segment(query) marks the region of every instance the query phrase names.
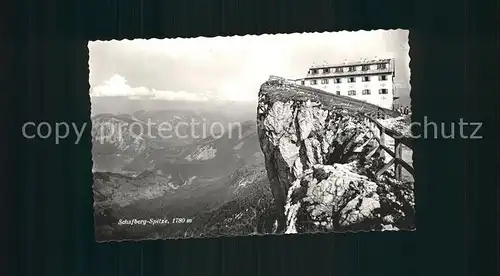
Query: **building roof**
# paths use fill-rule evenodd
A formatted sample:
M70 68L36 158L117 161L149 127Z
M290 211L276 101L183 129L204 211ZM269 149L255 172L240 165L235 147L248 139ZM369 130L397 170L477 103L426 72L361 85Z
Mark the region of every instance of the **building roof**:
M313 65L308 69L318 69L336 67L345 67L349 66L366 65L376 64L381 63L385 63L393 61L395 59L390 58L388 59L375 59L369 60L365 59L357 61L347 62L341 63L327 64L317 65Z

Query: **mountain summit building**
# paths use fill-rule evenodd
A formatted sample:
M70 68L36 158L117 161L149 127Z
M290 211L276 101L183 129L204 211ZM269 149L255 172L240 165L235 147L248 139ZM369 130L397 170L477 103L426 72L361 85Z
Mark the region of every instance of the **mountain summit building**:
M383 59L367 60L366 59L356 62L345 62L341 64L334 64L314 65L309 68L306 78L295 80L297 84L313 87L338 95L347 96L361 100L389 109L393 109L395 97L395 87L394 82L395 72L394 59Z

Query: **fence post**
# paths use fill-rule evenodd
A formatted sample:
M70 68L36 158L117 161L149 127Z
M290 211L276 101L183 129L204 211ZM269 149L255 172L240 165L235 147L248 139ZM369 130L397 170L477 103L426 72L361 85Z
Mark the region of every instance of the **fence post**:
M376 126L378 130L380 141L380 142L382 146L386 146L385 135L384 128L382 128L378 126ZM386 162L388 161L387 154L381 147L380 154L381 158L382 156L385 163Z
M395 165L395 175L396 179L400 181L402 178L402 167L400 163L402 161L402 144L399 139L395 139L394 145L396 162Z

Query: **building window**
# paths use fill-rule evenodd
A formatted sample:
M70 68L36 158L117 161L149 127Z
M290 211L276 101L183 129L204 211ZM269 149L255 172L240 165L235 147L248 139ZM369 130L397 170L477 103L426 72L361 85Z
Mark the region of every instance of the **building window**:
M388 89L379 89L379 94L388 94Z
M335 72L338 73L342 73L343 72L343 68L335 68Z
M377 69L387 69L387 64L383 63L381 64L377 64Z
M363 65L362 67L362 71L368 71L370 67L369 65Z
M363 82L369 82L370 81L370 77L368 76L364 76L362 79Z
M340 95L340 91L336 91L336 95Z
M354 90L349 90L348 93L349 96L355 96L356 95L356 91Z
M305 85L305 81L301 81L301 85Z
M379 81L386 81L387 79L387 75L383 75L379 76Z
M316 69L312 69L311 72L311 74L317 74L318 72L318 70Z
M325 68L324 70L323 68L323 73L325 74L330 73L330 69L329 68Z
M341 79L339 78L335 78L334 81L334 83L339 84L337 83L341 83Z
M362 90L362 95L370 95L371 93L369 89L366 89Z
M310 83L312 85L316 85L317 84L317 80L311 80Z
M352 72L356 71L356 67L354 66L350 66L348 71L351 72Z
M329 82L329 80L327 79L322 79L321 82L323 84L328 84Z
M348 80L349 83L354 83L355 82L355 78L354 77L350 77Z

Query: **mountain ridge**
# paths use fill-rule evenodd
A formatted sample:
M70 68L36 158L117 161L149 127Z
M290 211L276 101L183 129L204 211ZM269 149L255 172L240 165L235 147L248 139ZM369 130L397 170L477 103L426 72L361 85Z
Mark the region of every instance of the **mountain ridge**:
M364 116L373 114L396 117L398 113L346 97L334 95L320 90L292 84L278 80L264 82L259 92L257 120L259 140L265 160L266 169L278 215L277 231L281 233L296 233L324 231L381 230L414 229L414 212L413 183L402 183L395 179L393 171L388 171L379 177L374 174L384 166L384 157L378 153L371 157L366 157L366 153L375 149L367 137L368 128L364 121Z

